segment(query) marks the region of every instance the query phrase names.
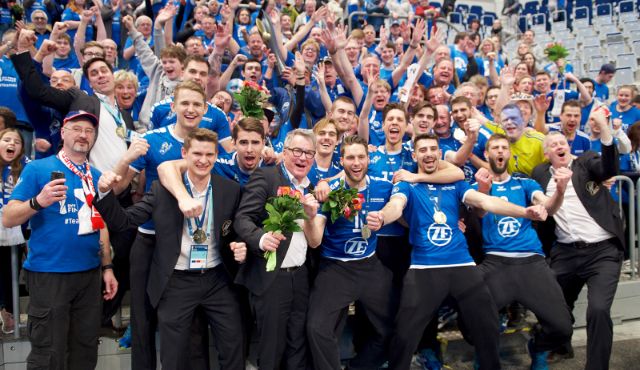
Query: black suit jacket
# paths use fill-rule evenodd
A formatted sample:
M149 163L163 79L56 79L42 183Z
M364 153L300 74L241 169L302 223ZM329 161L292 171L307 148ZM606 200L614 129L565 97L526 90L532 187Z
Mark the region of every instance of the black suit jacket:
M147 289L151 304L156 307L173 272L180 254L184 218L176 199L158 181L154 181L149 192L145 194L141 201L125 209L120 206L112 191L94 204L108 225L110 229L116 232L122 232L142 224L152 218L155 224L156 236L155 248L151 264ZM240 186L236 183L213 174L211 178L213 191L214 213L213 234L225 267L232 277L237 273L237 264L229 247L229 243L237 239L233 227L234 215L239 204L241 195Z
M76 86L67 90L60 90L44 83L39 73L36 69L29 53L21 53L11 56L12 63L23 84L26 91L30 98L45 106L50 107L59 111L63 117L70 111L84 110L93 114L99 118L101 105L99 99L95 96L91 96ZM127 128L131 130L135 130L131 116L126 110L120 109Z
M265 233L263 229L263 222L268 216L265 206L269 198L276 196L278 187L291 185L281 171L281 166L259 168L253 173L249 181L244 188L242 199L236 215L234 226L240 240L246 242L248 250L246 262L241 266L236 277L236 283L246 286L253 294L262 295L273 282L288 250L291 239L291 233L285 234L286 239L280 243L276 255L276 269L270 272L266 272L266 262L263 251L259 248L259 241Z
M617 150L615 144L610 145L602 145L602 156L590 150L573 160L571 167L573 172L572 183L578 197L590 216L604 229L615 235L619 242L619 247L623 249L625 245L624 226L624 220L617 205L611 196L609 189L603 186L602 182L618 174L619 163ZM545 192L551 178L550 163L544 163L537 166L532 173L532 178L536 180ZM551 217L543 226L544 232L539 234L548 237L543 240L547 245L555 239L555 223ZM585 233L590 232L585 229Z

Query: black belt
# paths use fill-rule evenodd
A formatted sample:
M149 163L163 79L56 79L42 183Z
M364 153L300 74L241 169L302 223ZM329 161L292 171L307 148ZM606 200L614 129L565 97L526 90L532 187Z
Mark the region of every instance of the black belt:
M217 267L203 269L185 270L180 270L174 269L174 274L183 275L202 275L212 271L216 269L219 266L215 266Z
M293 267L288 267L280 268L280 271L284 272L288 272L288 273L297 271L301 266L295 266Z
M591 243L586 242L582 241L577 241L569 243L564 243L558 242L559 245L563 246L572 247L578 249L583 249L596 247L603 246L603 245L611 243L615 245L616 237L608 239L602 241Z

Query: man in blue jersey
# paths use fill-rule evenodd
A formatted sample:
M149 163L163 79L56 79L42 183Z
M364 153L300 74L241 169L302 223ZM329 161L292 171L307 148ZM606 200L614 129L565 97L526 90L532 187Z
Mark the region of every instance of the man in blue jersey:
M377 368L382 364L387 340L391 330L391 320L394 311L389 298L391 291L391 272L383 266L375 254L377 239L377 233L370 230L378 230L381 225L376 224L377 219L370 220L368 212L380 210L388 200L391 193L392 184L387 181L366 176L369 160L366 140L354 135L345 138L342 144L342 156L341 161L346 176L329 182L330 188L336 189L343 180L346 188L356 188L365 200L362 208L351 221L346 218L341 217L332 223L328 212L323 212L312 219L313 227L307 235L309 246L314 247L321 245L321 259L318 274L311 292L307 325L307 333L315 368L320 369L340 369L340 359L337 333L335 329L345 309L354 301L358 301L363 307L375 330L356 358L351 361L350 369L364 369Z
M313 164L309 172L308 176L311 183L314 187L323 179L331 178L340 172L343 169L333 161L334 151L338 143L338 124L332 118L326 118L318 121L314 126L313 131L316 136L316 153Z
M123 178L113 190L116 194L124 190L136 174L145 171L145 192L149 190L153 181L158 179L158 167L162 162L182 158L181 152L184 139L191 132L197 129L206 110L206 96L201 86L193 81L185 81L176 86L171 106L177 120L175 124L150 131L140 138L134 140L125 154L112 171ZM151 306L146 292L148 275L156 242L154 225L151 219L138 227L138 234L132 246L130 256L131 306L132 362L135 369L156 369L155 332L156 326L155 311Z
M532 359L531 369L536 370L548 369L546 360L548 351L557 347L570 339L572 331L571 316L554 274L546 262L541 242L532 226L531 221L525 218L503 217L488 212L482 219L485 258L479 267L496 305L499 310L514 301L521 303L535 314L541 326L529 344L529 348ZM567 183L571 179L572 171L567 168L559 168L553 176L558 190L550 197L545 196L538 183L528 178L512 178L507 171L510 154L510 145L507 137L500 134L493 134L487 143L485 153L490 165L490 169L480 169L475 176L477 183L471 186L480 192L501 198L524 207L533 204L543 204L549 215L553 215L562 204Z
M205 114L201 119L200 127L209 129L217 133L219 138L219 145L227 152L231 152L233 147L231 141L231 137L228 119L225 113L212 103L207 103L207 108ZM208 63L203 57L195 56L190 56L185 59L183 73L182 77L184 81L191 80L197 83L204 89L206 89L210 67ZM164 127L176 122L176 114L172 111L171 106L173 98L168 98L156 103L151 109L151 123L154 128Z
M525 217L537 219L546 219L546 210L541 205L525 208L507 202L499 198L487 196L471 189L465 180L447 184L433 184L401 182L395 185L391 199L381 212L369 212L368 221L374 225L384 225L395 221L403 216L409 224L409 241L413 247L410 268L405 277L400 304L391 341L389 369L407 369L424 329L446 297L451 296L456 300L476 348L476 358L481 369L499 369L498 342L498 314L489 291L471 257L463 234L458 227L460 202L485 210L514 217ZM441 155L437 136L426 134L417 136L414 140L414 154L417 161L419 174L431 174L437 172Z

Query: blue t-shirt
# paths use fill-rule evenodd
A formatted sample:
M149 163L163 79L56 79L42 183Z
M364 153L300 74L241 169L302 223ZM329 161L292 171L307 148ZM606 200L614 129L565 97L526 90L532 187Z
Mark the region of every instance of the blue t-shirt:
M597 81L594 81L594 97L599 99L603 101L607 101L609 98L609 89L607 85L602 83L598 83Z
M640 111L637 107L633 106L628 110L624 112L618 111L617 107L618 103L616 101L611 104L610 109L611 115L611 119L622 119L622 130L627 133L629 126L633 125L635 122L640 121Z
M166 161L182 159L181 150L183 146L183 140L176 137L173 133L175 125L164 127L147 132L142 137L149 143L149 148L146 154L137 158L130 166L134 171L139 172L145 169L145 192L150 190L152 182L159 179L157 168L162 163ZM153 234L155 229L153 221L150 219L138 228L148 234Z
M369 123L369 145L379 146L384 145L386 140L384 131L383 130L383 112L375 110L372 106L368 121Z
M61 59L63 58L54 58L53 63L53 68L57 70L62 69L69 69L80 68L80 65L74 52L72 50L67 57L68 58Z
M352 222L344 217L337 219L335 223L331 223L331 213L322 211L319 215L327 218L326 226L324 232L322 244L321 255L326 258L345 261L363 259L373 255L377 245L377 238L378 232L372 231L371 236L367 239L362 237L362 228L366 220L366 215L368 212L381 210L388 201L391 194L392 184L387 181L367 176L366 179L367 184L365 188L358 191L364 196L364 202L362 210L358 212ZM329 187L333 190L339 188L341 179L335 179L329 183ZM348 187L345 181L345 187Z
M472 151L473 155L484 161L486 160L484 154L486 144L491 134L485 127L481 127L478 133L478 137ZM456 129L461 130L457 126L455 123L451 128L452 132L448 138L440 138L440 146L442 153L444 159L448 151L452 151L455 152L459 150L462 145L462 143L455 139L453 133ZM474 176L478 169L472 164L470 160L467 160L463 166L462 169L465 175L465 180L471 183L474 181Z
M207 112L205 113L199 126L201 128L205 128L216 132L220 143L231 138L228 119L222 110L213 104L207 103L208 105ZM153 128L158 128L167 126L176 123L176 114L171 109L171 104L173 101L173 97L169 97L155 104L151 109L151 121Z
M63 11L61 21L81 21L80 14L76 13L71 8L67 8ZM85 34L85 38L86 42L94 40L94 27L92 24L88 24L86 30ZM72 41L72 43L77 32L77 29L68 29L67 33Z
M466 72L468 63L468 56L462 51L458 50L454 44L449 46L451 58L454 63L454 66L459 79L462 80Z
M18 121L30 123L23 105L18 97L19 95L18 85L19 81L19 77L10 59L5 54L0 60L0 69L1 73L0 78L0 105L11 109L15 114Z
M533 253L544 255L541 243L529 219L497 215L492 213L487 213L482 219L483 238L484 242L483 247L486 253L496 252L507 253ZM517 178L509 177L505 182L493 182L490 195L495 196L514 204L526 207L532 204L534 193L543 191L540 186L535 180L524 178ZM478 185L473 184L472 188L477 191Z
M578 156L591 149L591 141L588 135L581 131L577 130L573 140L570 140L567 138L568 143L571 148L571 154ZM561 128L560 125L552 124L554 125L548 125L549 131L556 131L561 132Z
M84 235L78 235L79 228L78 211L83 207L87 207L81 178L73 173L54 155L46 158L33 161L26 165L12 194L10 200L27 201L38 194L50 180L52 170L64 172L66 180L65 184L68 188L65 201L54 204L36 213L30 220L32 230L27 258L24 264L24 268L30 271L41 272L74 272L85 271L96 268L100 265L99 231ZM97 183L101 174L97 169L91 168L94 186L97 190Z
M435 184L419 183L413 184L402 182L395 184L392 197L399 196L404 197L407 203L403 212L403 217L409 224L409 241L412 246L411 263L411 268L429 268L474 265L473 260L469 253L465 238L458 226L460 202L464 201L465 194L471 189L466 181L458 181L450 184ZM446 215L446 221L438 224L434 219L434 215L438 210Z
M307 176L312 184L315 188L320 180L330 178L338 174L343 169L332 161L329 168L322 168L317 165L317 161L316 163L315 160Z

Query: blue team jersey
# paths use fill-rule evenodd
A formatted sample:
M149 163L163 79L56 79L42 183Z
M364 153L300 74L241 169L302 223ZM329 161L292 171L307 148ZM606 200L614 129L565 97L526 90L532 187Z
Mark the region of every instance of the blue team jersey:
M462 51L458 50L454 44L449 46L451 58L454 64L455 69L459 79L462 80L466 72L468 63L468 56Z
M219 142L230 139L231 135L229 127L229 122L227 117L222 110L213 104L207 103L208 107L206 112L203 117L199 127L211 130L217 133ZM176 113L171 110L171 104L173 101L173 97L169 97L169 98L162 100L154 105L151 110L151 121L153 128L158 128L177 123Z
M411 172L417 172L417 165L412 156L412 151L410 143L405 143L399 152L388 153L384 145L380 146L376 152L369 153L370 163L369 161L368 174L373 177L381 178L387 181L392 181L394 173L401 169L404 169Z
M607 85L596 81L594 81L594 97L599 99L603 101L607 101L609 98L609 89Z
M227 178L236 182L243 186L248 182L252 173L244 170L239 166L237 158L237 151L232 153L220 153L212 170L212 174L217 174L223 177ZM257 167L263 167L272 166L264 164L261 160Z
M329 168L323 168L319 167L315 161L314 162L307 176L312 184L315 188L320 180L330 178L336 175L342 171L341 167L336 165L335 163L331 162Z
M70 8L66 8L63 12L61 18L62 21L81 21L80 14L75 12ZM88 42L94 40L94 24L88 24L86 28L85 35L85 40ZM72 41L73 42L78 29L68 29L67 33ZM81 12L84 10L80 9L79 11Z
M555 123L560 121L559 117L554 116L552 113L555 103L556 103L555 98L554 89L546 94L546 98L551 98L550 104L545 116L545 123ZM565 102L569 100L575 100L579 99L579 93L575 91L566 89L560 89L556 92L560 93L564 92L564 100ZM541 95L541 93L534 91L533 95L536 96Z
M383 130L383 112L375 110L372 106L369 116L368 120L369 124L369 145L379 146L384 145L386 140L384 131Z
M411 268L429 268L468 265L475 265L469 253L465 237L458 227L459 213L459 207L470 187L466 181L458 181L450 184L435 184L419 183L413 184L401 182L394 185L392 197L400 196L406 198L406 205L402 215L409 225L409 240L412 246ZM446 222L442 223L435 222L434 215L438 209L446 215Z
M0 58L0 105L8 108L15 113L17 120L29 123L29 120L23 104L18 97L19 95L18 83L20 82L19 77L10 59L5 55Z
M363 195L365 201L362 209L355 217L352 222L343 217L338 218L335 223L331 223L330 212L322 212L318 215L325 216L327 220L322 243L321 255L326 258L346 261L363 259L373 255L377 245L377 232L372 232L370 237L366 239L362 237L362 228L366 220L366 215L368 212L381 210L388 201L390 196L393 185L387 181L367 176L366 179L367 184L365 188L358 191ZM333 190L339 188L341 179L335 179L329 183L329 187Z
M149 148L147 152L144 156L139 157L129 166L137 172L145 171L145 192L150 190L152 182L159 179L157 168L162 163L166 161L182 159L181 151L183 144L183 140L176 137L173 133L175 125L172 125L147 132L142 137L149 143ZM153 221L151 219L140 226L140 229L147 233L152 233L155 229Z
M477 140L472 151L473 155L484 161L486 160L484 154L486 144L491 134L485 127L481 127L479 131ZM440 138L440 146L442 153L444 159L448 151L456 152L462 146L461 142L454 138L453 134L454 130L460 130L455 123L452 128L451 127L452 133L448 138ZM465 180L468 182L474 182L474 176L478 169L468 160L463 165L462 169L465 175Z
M67 190L65 201L58 202L34 214L30 219L30 225L32 230L27 258L24 264L24 268L30 271L41 272L73 272L86 271L100 266L99 245L99 231L84 235L78 235L79 227L78 211L84 207L88 207L83 190L81 178L72 172L55 155L31 162L26 165L11 195L10 200L26 201L39 194L42 189L50 180L52 171L60 171L65 174ZM91 168L94 186L97 190L97 183L101 174L97 169Z
M483 247L486 253L494 252L507 253L533 253L544 255L541 243L529 219L496 215L492 213L487 213L482 220ZM489 194L523 207L531 206L535 192L543 193L539 184L534 180L527 178L517 178L509 177L506 181L493 183ZM473 184L472 188L477 191L478 185Z
M566 139L568 143L571 148L571 154L578 156L591 149L591 141L588 135L581 131L577 130L573 140ZM549 131L556 131L561 132L561 126L553 124L548 126Z

